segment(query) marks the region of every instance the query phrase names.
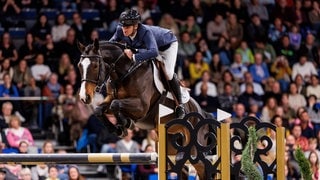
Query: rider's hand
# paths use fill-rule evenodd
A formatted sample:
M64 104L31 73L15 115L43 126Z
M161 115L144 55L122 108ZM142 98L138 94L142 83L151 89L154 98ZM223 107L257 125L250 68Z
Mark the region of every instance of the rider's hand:
M125 49L124 52L127 56L128 58L132 60L133 58L133 52L129 49Z

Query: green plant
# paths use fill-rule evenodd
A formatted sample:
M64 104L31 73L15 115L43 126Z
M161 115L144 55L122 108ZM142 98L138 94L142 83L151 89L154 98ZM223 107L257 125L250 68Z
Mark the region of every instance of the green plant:
M297 161L301 171L302 177L305 180L312 180L312 174L310 164L308 160L305 156L303 152L300 147L299 147L295 150L294 155Z
M262 180L263 178L257 169L256 165L253 162L254 156L257 149L258 136L257 136L255 127L251 126L250 126L248 130L249 132L248 137L248 141L242 153L241 166L241 168L244 173L247 177L248 179L253 180Z

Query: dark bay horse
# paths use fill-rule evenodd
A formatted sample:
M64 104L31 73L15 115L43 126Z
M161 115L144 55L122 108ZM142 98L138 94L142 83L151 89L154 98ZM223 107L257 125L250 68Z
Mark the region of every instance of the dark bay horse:
M125 55L123 51L125 47L121 44L95 40L93 44L85 46L80 43L78 44L79 48L82 53L78 66L80 71L82 80L79 95L81 100L87 104L91 103L97 87L100 87L103 83L107 82L107 94L103 102L96 109L95 113L106 125L109 129L111 128L121 136L126 136L126 129L135 125L142 129L152 129L157 128L158 120L158 108L160 103L172 107L174 110L175 105L174 101L164 97L157 89L154 80L152 62L150 60L133 67L134 63ZM204 117L211 118L211 115L202 110L195 100L191 98L188 102L184 104L186 112L198 112ZM198 134L197 140L203 145L207 145L207 138L206 134L210 129L204 125L202 132ZM169 133L183 133L186 137L186 141L191 138L185 128L177 126L176 128L171 129ZM105 118L104 113L113 113L117 119L116 127ZM168 121L176 118L173 112L163 120ZM200 176L203 176L204 167L196 168ZM178 151L169 150L168 154L176 154ZM199 121L191 118L187 119L192 123L198 123L193 121Z

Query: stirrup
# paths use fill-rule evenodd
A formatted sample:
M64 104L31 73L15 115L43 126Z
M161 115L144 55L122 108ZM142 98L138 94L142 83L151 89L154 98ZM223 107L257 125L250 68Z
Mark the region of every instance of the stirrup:
M176 107L175 110L176 117L179 119L183 119L185 115L185 110L183 106L181 105L180 105Z

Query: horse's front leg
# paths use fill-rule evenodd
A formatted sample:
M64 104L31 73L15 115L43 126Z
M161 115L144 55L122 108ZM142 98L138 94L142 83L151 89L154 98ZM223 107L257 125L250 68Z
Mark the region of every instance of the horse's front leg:
M119 136L126 136L127 134L127 130L128 128L133 129L134 127L134 123L136 120L145 116L148 110L148 104L140 100L142 99L136 98L128 98L124 99L117 99L113 100L110 106L110 108L116 117L117 119L117 125L121 130Z
M112 133L116 132L116 128L115 124L111 123L107 117L106 118L106 113L108 113L108 109L109 109L112 99L112 97L111 96L107 96L102 103L97 106L94 110L94 114L98 119L102 121L104 125L108 128L108 130Z

